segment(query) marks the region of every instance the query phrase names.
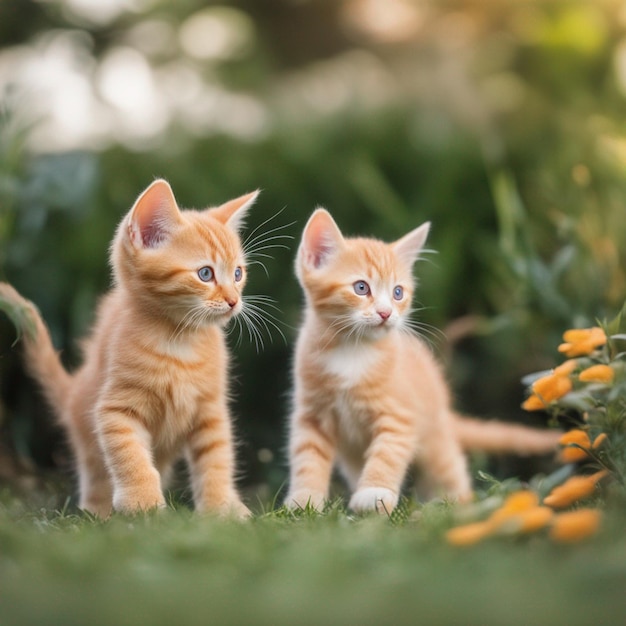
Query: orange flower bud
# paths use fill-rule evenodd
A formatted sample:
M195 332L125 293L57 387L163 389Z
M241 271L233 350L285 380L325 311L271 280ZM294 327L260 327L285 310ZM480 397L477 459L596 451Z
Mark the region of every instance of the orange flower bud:
M498 524L506 519L519 513L538 506L539 500L538 496L535 492L528 490L520 490L509 495L505 500L503 504L500 508L493 512L489 519L492 524Z
M588 454L587 450L591 447L591 442L588 435L585 431L578 429L574 429L563 434L559 440L559 443L564 446L568 446L561 450L559 457L562 462L569 463L581 461L588 458ZM569 444L575 444L582 447L577 447Z
M493 512L486 522L493 531L506 534L523 533L530 533L541 528L547 524L553 513L551 509L539 506L539 497L535 492L528 490L520 490L509 495L500 508Z
M559 460L563 463L574 463L578 462L583 461L589 458L588 452L580 448L574 446L570 446L561 450L559 454Z
M604 442L608 439L606 433L600 433L596 438L593 443L592 447L594 450L597 449L602 446Z
M563 434L559 440L560 445L576 444L587 448L591 446L591 442L587 432L581 429L573 429Z
M535 381L531 387L533 393L521 406L526 410L531 411L544 409L552 402L564 396L572 390L572 383L568 377L555 374L551 374L542 377Z
M578 366L578 361L575 359L568 359L558 366L553 370L553 374L563 376L567 376L573 372Z
M551 374L552 375L545 376L535 381L532 386L532 391L547 403L551 402L562 397L571 391L572 387L572 383L568 377Z
M582 382L612 383L615 375L613 368L607 365L598 364L590 367L579 373L579 380Z
M584 539L597 532L601 521L601 515L600 511L593 509L580 509L578 510L559 514L554 518L549 535L555 541L567 543L576 542Z
M565 508L577 501L591 495L595 489L596 483L608 473L605 469L592 475L586 476L573 476L561 485L554 488L550 494L544 498L543 503L548 506L555 508Z
M564 342L558 348L559 352L563 353L570 358L589 354L599 347L604 345L607 340L605 333L601 328L597 327L586 329L572 329L565 332L563 336Z
M491 530L491 526L486 522L477 522L453 528L447 531L445 536L448 543L457 546L467 546L477 543L489 534Z
M524 410L531 411L537 411L545 409L547 407L546 403L542 400L538 396L533 394L528 397L521 405Z
M546 506L538 506L518 514L522 525L521 526L518 532L525 533L530 533L538 531L548 525L554 517L554 511L550 508Z

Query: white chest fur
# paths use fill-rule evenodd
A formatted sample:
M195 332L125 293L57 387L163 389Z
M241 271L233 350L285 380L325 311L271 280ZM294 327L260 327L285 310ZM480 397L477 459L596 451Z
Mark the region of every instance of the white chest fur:
M198 360L198 355L197 346L192 342L184 340L170 340L166 341L159 341L156 347L156 351L164 355L164 356L173 358L183 362L192 362Z
M380 349L370 345L340 345L324 354L323 359L323 366L326 372L334 376L345 387L351 387L359 383L366 374L370 372L372 368L376 366L381 357Z

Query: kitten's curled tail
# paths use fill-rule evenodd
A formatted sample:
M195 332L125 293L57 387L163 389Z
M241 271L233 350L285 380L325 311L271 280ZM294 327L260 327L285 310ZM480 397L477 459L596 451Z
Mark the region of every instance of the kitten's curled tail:
M557 450L557 444L562 433L556 430L538 429L522 425L477 419L459 415L454 415L454 426L457 437L463 448L468 451L474 450L489 453L510 453L523 456L546 454Z
M52 343L49 332L35 305L21 296L10 284L0 282L0 310L4 311L16 327L18 334L23 340L26 367L31 376L39 383L47 400L61 420L63 413L63 407L71 385L71 376L64 368Z

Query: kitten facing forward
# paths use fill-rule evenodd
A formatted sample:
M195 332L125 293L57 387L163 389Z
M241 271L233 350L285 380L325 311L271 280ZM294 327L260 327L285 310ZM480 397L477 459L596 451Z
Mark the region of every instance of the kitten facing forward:
M332 468L336 463L352 491L351 510L389 512L396 506L407 469L417 465L430 495L438 494L465 501L472 496L471 482L463 449L480 449L493 452L545 453L555 449L558 433L513 425L462 418L451 409L449 390L439 366L427 346L414 334L407 330L414 285L412 270L430 231L428 222L392 244L373 239L345 238L327 210L317 209L305 227L296 262L296 272L306 297L306 311L297 342L294 368L294 409L291 416L289 449L290 485L286 503L290 507L322 506L328 494Z
M83 346L84 364L72 375L64 369L52 345L49 333L36 308L7 284L0 283L0 301L22 310L26 367L40 385L69 437L78 468L80 507L104 517L112 510L132 512L164 506L163 482L176 458L183 452L188 462L194 502L197 510L239 515L247 515L235 487L235 462L227 398L228 356L222 328L242 310L242 291L246 278L245 259L238 230L258 191L202 211L180 210L168 182L157 179L142 193L120 224L110 249L115 286L100 302L94 327Z

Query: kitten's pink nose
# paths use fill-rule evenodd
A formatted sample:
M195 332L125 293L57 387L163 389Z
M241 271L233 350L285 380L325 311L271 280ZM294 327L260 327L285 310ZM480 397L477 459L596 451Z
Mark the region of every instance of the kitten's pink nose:
M377 311L377 312L379 316L380 316L383 321L385 321L390 317L391 313L391 311L385 310L381 310Z
M229 306L231 309L235 307L237 305L238 301L236 298L226 298L226 301Z

